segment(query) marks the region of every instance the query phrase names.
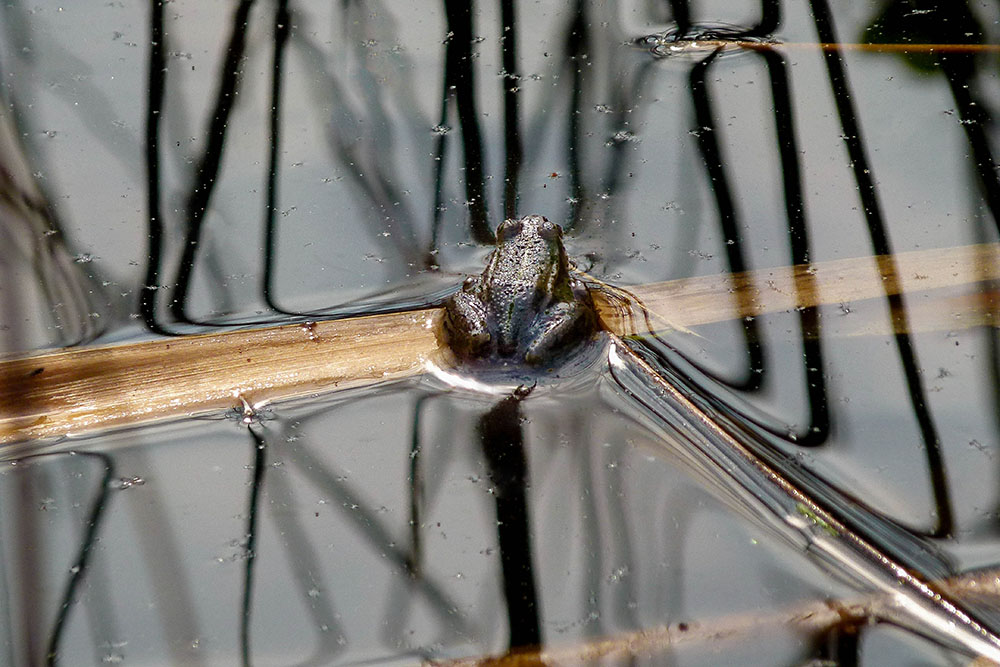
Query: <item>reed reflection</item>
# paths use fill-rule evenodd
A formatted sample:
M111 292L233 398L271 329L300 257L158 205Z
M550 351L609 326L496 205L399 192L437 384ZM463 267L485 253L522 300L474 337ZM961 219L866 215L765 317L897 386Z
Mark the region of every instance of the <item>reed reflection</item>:
M926 532L929 536L946 537L953 535L954 513L948 491L946 469L937 428L927 405L926 392L909 329L904 297L891 278L885 282L887 306L897 319L894 340L904 373L911 406L921 434L936 506L936 524ZM843 132L843 136L868 228L873 254L883 256L888 263L892 263L892 247L884 221L875 178L868 158L843 59L837 47L822 51ZM836 45L837 40L832 13L826 0L810 0L819 42Z
M500 3L502 75L498 77L503 105L501 160L489 161L491 146L481 117L488 106L477 94L475 6L446 0L442 5L448 35L442 46L440 110L426 186L431 204L425 218L395 211L402 190L400 168L374 142L359 149L351 143L359 137L331 132L330 151L340 164L363 165L350 173L374 217L392 218L378 231L392 236L395 249L388 261L412 262L423 270L437 273L443 226L460 218L472 243L490 245L493 225L502 216L514 217L526 189L525 173L536 145L521 126L551 128L531 118L533 109L518 89L526 43L517 41L519 6L508 0ZM192 315L193 282L198 268L213 264L204 240L234 118L253 2L244 1L232 13L229 40L205 134L205 146L190 172L192 182L177 226L169 224L163 181L161 123L166 109L169 39L164 27L164 4L150 3L149 95L146 119L148 261L139 303L144 323L152 333L175 334L190 330L183 326L228 326L232 319L204 320ZM592 27L598 11L581 0L561 29L563 69L572 81L562 94L569 112L563 160L568 167L566 228L585 232L596 210L625 211L624 203L600 203L628 192L623 182L631 164L628 138L616 138L601 159L581 159L586 136L606 129L582 118L588 88L605 84L615 97L609 126L624 126L622 119L637 108L639 94L658 73L652 58L628 70L614 86L594 79L582 62L601 47ZM480 423L483 451L498 490L496 507L512 647L541 643L529 539L523 434L517 427L521 399L512 397L498 404ZM288 110L284 83L289 49L317 50L290 27L305 14L289 0L277 0L270 29L273 47L269 99L266 198L261 218L264 243L260 297L271 312L238 320L257 323L317 315L318 310L297 310L283 304L278 273L285 258L279 254L283 115ZM711 77L720 60L714 51L690 67L687 92L698 131L696 141L725 245L726 267L734 273L752 269L736 180L720 132ZM775 143L792 264L809 264L812 256L788 63L778 46L753 51L766 68L776 130ZM937 522L915 532L942 539L954 533L954 517L941 443L907 321L906 304L895 285L886 284L886 302L897 321L894 342L926 456ZM809 423L789 431L735 403L724 406L734 421L812 448L829 443L831 423L822 330L817 307L797 311L796 353L800 348ZM892 245L845 65L836 47L825 50L824 59L873 252L891 259ZM932 63L947 78L973 155L974 165L994 221L1000 224L1000 186L989 141L987 96L978 88L980 64L972 54L950 53ZM879 17L880 39L906 42L945 37L955 43L979 43L984 34L966 3L895 2ZM419 419L414 420L411 448L410 548L393 547L387 557L445 618L454 601L426 575L422 566L421 507L428 501L420 476ZM736 313L746 352L744 365L726 377L709 373L694 360L681 360L703 374L702 390L721 406L733 395L714 391L711 380L753 397L774 375L765 350L761 322L749 316L751 303L743 302ZM317 462L305 446L296 450L296 461L312 484L355 506L364 493L343 482L335 469ZM781 26L780 3L765 1L758 24L720 36L726 39L766 38ZM705 35L696 3L674 0L670 4L678 35L689 38ZM249 662L255 559L252 539L248 542L243 617L243 656ZM331 317L426 304L426 294L406 302L337 303L321 311ZM458 143L464 200L461 215L446 212L450 160L459 153L452 144ZM356 525L378 549L393 541L393 531L375 513L362 514ZM820 43L837 43L832 12L824 0L810 2ZM255 459L248 534L254 537L265 461ZM351 91L330 78L316 77L344 109ZM665 340L649 342L663 364L677 366L676 354ZM493 207L489 180L503 178L501 202ZM349 219L331 233L354 234L362 225ZM849 630L836 641L846 655L853 645ZM298 545L297 563L318 560ZM263 445L255 433L256 455L263 457ZM462 624L453 620L448 631L464 632ZM829 491L842 502L861 501ZM329 620L333 606L315 615ZM322 650L331 656L337 649L328 642ZM413 124L420 127L423 119L414 112ZM300 527L300 546L308 531ZM808 290L809 276L799 284Z
M733 185L729 181L727 161L723 156L709 88L706 84L708 74L721 51L721 46L691 67L690 82L695 115L696 137L706 170L706 179L714 198L730 271L739 274L749 269L743 249L744 244ZM795 132L790 84L785 60L779 52L765 47L751 51L764 60L770 81L776 129L776 143L780 162L792 264L808 264L810 257L805 203L802 192L800 158ZM815 446L824 443L829 435L829 422L818 312L816 308L803 308L799 312L805 388L810 414L809 423L797 430L778 429L746 412L742 416L777 435L790 438L801 446ZM743 392L760 391L766 379L765 354L758 321L753 317L753 298L750 293L738 292L737 310L746 343L748 365L741 378L725 378L701 369L716 381ZM695 39L707 32L722 43L764 36L763 28L773 28L780 14L773 2L762 8L762 20L756 27L743 31L727 29L724 37L707 28L690 24L686 3L675 3L684 6L675 34L678 39ZM808 290L810 279L807 275L799 289Z

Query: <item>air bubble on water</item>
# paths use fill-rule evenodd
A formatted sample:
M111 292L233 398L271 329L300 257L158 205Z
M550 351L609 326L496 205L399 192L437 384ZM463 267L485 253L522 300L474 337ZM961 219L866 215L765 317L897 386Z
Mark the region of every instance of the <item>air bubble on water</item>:
M135 486L141 486L145 484L144 478L136 476L131 477L124 477L117 480L116 487L119 490L125 490Z
M616 132L611 139L605 143L605 147L613 147L613 146L625 143L638 143L642 140L636 134L628 130L623 129Z

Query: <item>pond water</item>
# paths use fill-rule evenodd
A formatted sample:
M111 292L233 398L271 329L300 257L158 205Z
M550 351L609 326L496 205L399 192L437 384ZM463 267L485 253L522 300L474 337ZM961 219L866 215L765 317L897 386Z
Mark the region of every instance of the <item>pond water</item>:
M0 662L11 664L339 664L474 660L541 646L552 664L965 664L963 655L999 650L1000 384L995 285L985 281L867 298L755 314L735 296L727 317L618 341L602 333L571 372L545 374L521 401L461 389L427 376L275 404L248 424L221 413L40 445L36 456L7 455L0 467ZM7 3L0 9L0 352L6 355L437 306L486 260L501 220L538 212L564 227L568 252L591 285L629 286L999 241L1000 201L992 111L1000 102L1000 5L985 0L580 2L564 7L525 3L175 2ZM944 595L932 603L919 597L919 581Z

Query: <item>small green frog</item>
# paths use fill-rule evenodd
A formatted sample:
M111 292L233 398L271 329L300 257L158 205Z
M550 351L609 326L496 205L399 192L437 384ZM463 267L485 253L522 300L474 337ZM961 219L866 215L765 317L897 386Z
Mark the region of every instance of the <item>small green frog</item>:
M463 360L502 359L534 365L542 364L558 353L560 348L577 343L589 337L597 327L593 302L584 285L570 276L568 259L563 245L561 227L538 215L529 215L518 220L508 219L497 228L496 246L482 275L468 278L460 291L453 295L446 304L445 326L452 350Z

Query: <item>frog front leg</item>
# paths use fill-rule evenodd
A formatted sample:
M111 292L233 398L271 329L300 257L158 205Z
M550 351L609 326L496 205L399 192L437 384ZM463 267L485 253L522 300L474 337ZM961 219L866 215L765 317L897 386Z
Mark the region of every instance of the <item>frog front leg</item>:
M525 361L531 365L538 365L557 353L560 346L571 344L584 337L593 329L592 321L593 311L584 304L575 300L553 304L538 315L533 326L534 333L525 351Z
M466 359L480 358L487 355L492 338L488 325L488 311L486 305L478 295L464 289L452 295L446 304L444 322L451 348L458 357Z

